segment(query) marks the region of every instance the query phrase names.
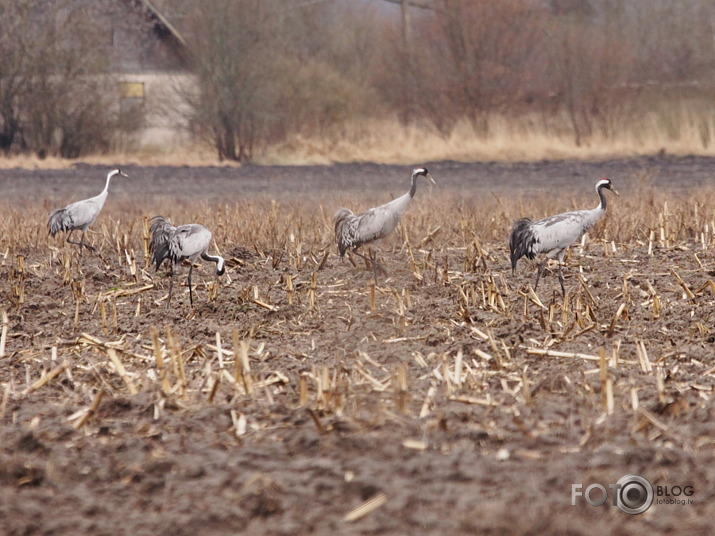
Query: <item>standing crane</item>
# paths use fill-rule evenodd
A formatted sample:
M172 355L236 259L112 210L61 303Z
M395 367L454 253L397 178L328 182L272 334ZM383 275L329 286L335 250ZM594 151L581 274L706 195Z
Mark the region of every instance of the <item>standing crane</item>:
M83 246L90 250L94 251L94 247L84 241L85 237L85 233L88 228L97 218L107 198L109 185L112 178L117 175L129 177L119 169L114 169L108 173L106 180L105 186L101 193L94 197L74 202L61 209L54 210L50 215L48 221L48 227L49 233L54 237L59 231L69 231L66 241L69 243L79 245L81 251ZM72 233L76 230L81 230L82 234L81 238L79 242L71 240Z
M593 209L568 212L548 217L535 222L528 218L523 218L515 222L511 232L510 241L510 253L512 272L515 273L518 260L523 256L533 260L537 254L544 253L547 257L539 264L534 289L536 290L542 272L548 260L554 258L558 258L558 275L563 297L565 295L564 280L562 270L562 265L566 250L585 232L594 226L599 219L605 214L607 203L603 190L607 189L619 195L608 178L603 178L595 183L595 188L600 200L599 205Z
M386 204L372 208L356 215L349 209L341 208L334 214L335 235L341 259L348 249L372 264L375 280L377 280L377 270L386 271L377 263L376 252L370 247L369 259L356 250L364 245L374 245L394 231L414 196L416 191L418 177L423 176L436 185L434 180L426 168L418 167L413 170L411 178L411 187L408 192Z
M150 244L150 250L152 261L155 265L155 270L158 270L163 261L168 258L172 263L172 268L167 303L166 307L169 308L173 287L173 279L180 262L184 260L189 260L190 264L188 275L188 283L190 294L190 303L193 308L193 302L191 276L194 264L200 256L204 261L210 261L216 263L216 272L218 276L225 274L225 262L222 256L213 256L208 254L208 249L212 239L212 233L204 226L196 223L181 225L175 228L164 216L153 216L150 228L151 237Z

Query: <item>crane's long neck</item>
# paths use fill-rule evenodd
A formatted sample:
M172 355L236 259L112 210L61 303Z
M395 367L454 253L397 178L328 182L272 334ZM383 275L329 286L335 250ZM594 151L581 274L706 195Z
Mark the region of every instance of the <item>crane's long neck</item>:
M216 263L216 272L219 276L223 274L225 269L225 261L223 257L217 255L213 256L207 253L202 256L204 260L211 261Z
M417 184L417 175L413 173L411 183L411 187L409 191L409 198L413 198L416 192Z
M115 172L110 172L107 176L104 189L103 190L101 193L102 194L107 194L110 182L112 178L115 174Z
M596 189L600 199L599 205L592 209L581 211L581 221L582 231L586 231L595 225L598 220L605 214L607 204L607 200L603 191L604 187L599 185Z
M603 186L599 186L596 190L601 201L596 208L596 210L598 210L602 212L605 212L608 201L606 200L606 196L603 192L604 187Z

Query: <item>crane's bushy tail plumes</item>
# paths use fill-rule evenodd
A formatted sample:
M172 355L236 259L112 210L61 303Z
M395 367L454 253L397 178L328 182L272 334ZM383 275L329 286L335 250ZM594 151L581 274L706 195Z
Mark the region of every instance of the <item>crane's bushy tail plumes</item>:
M162 262L167 258L171 258L170 241L176 229L167 219L162 216L156 216L151 219L150 233L151 237L149 246L152 261L155 265L155 270L158 270Z
M53 211L48 220L48 230L50 235L54 237L59 232L70 230L74 224L70 213L64 208Z
M354 226L350 225L351 222L355 215L351 210L344 208L340 208L333 216L335 235L339 253L342 258L347 250L356 246L354 234Z
M535 241L531 228L532 220L528 218L523 218L515 222L511 233L509 247L510 245L510 256L513 273L516 270L517 262L522 256L526 256L530 260L535 258L536 254L533 248Z

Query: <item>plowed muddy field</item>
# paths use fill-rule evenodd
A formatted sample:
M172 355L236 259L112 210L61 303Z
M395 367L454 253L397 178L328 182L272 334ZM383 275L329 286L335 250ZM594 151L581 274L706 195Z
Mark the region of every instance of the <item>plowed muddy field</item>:
M120 167L130 178L113 178L104 209L86 235L97 250L87 252L46 233L50 211L101 192L109 167L82 165L63 170L0 169L0 535L102 535L569 534L712 534L715 505L715 158L661 156L626 160L519 163L425 163L438 185L419 182L416 196L396 232L376 247L385 274L375 276L360 257L339 259L333 238L332 215L341 205L357 211L389 201L408 190L411 167L364 164L300 167ZM609 195L607 216L569 250L564 267L566 297L562 297L555 264L550 265L534 292L536 261L521 260L513 275L508 256L508 235L514 220L597 206L594 182L609 176L621 197ZM179 267L168 308L168 264L157 271L148 262L148 219L159 213L177 224L201 222L214 232L209 252L226 258L227 273L218 277L213 264L199 260L193 271L193 307L187 285L188 264Z

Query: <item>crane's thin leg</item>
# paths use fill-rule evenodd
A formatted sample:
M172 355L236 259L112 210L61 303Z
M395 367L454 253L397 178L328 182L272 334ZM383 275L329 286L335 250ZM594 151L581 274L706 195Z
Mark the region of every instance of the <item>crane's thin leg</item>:
M69 234L66 241L69 243L77 245L81 246L80 247L80 253L82 249L82 247L84 247L92 251L95 251L95 248L91 245L87 243L84 241L85 235L85 231L82 231L82 235L80 240L79 242L70 240L70 238L74 230L72 230Z
M565 298L565 294L564 277L562 271L562 266L561 262L559 262L558 267L558 276L562 291L562 297Z
M536 280L534 288L535 292L538 287L539 280L544 269L548 261L548 257L538 265L537 274Z
M562 296L565 300L565 295L564 278L562 270L563 262L565 255L566 251L565 249L561 251L557 254L558 268L558 276L562 291Z
M83 236L82 238L79 242L71 240L71 237L74 231L75 230L71 230L67 237L66 242L71 244L78 245L80 254L81 254L82 250L83 243L82 242Z
M95 251L95 248L91 245L90 244L85 242L85 232L87 232L83 230L82 232L82 236L80 241L82 245L92 251Z
M190 304L192 308L193 306L192 289L192 285L191 278L193 267L193 262L191 262L188 275L188 283L190 294Z
M375 274L375 281L377 281L377 272L378 270L387 276L386 270L377 261L377 256L376 252L372 247L368 246L368 256L363 255L356 250L352 250L352 252L363 259L369 267L372 267L372 269Z
M372 252L372 261L377 270L379 270L383 275L387 276L387 272L385 268L377 261L377 251L375 250L371 250Z
M167 299L166 308L169 308L169 306L172 294L173 288L174 277L176 270L177 267L175 262L172 262L172 270L170 275L169 286L168 298Z
M353 252L356 256L357 255L367 261L369 261L369 259L364 255L357 251L357 249L352 250L352 254Z
M371 263L371 259L360 253L355 249L352 252L362 258L368 265ZM355 266L355 264L353 261L353 265ZM351 261L352 263L352 258Z
M378 275L378 271L375 257L375 253L373 249L372 248L368 251L370 251L370 260L373 270L373 271L375 286L377 286Z
M352 257L352 253L354 252L348 251L346 256L353 267L356 267L357 266L353 258ZM341 257L341 262L344 262L344 258L346 257Z
M372 265L376 284L377 282L378 271L387 277L387 272L385 268L377 261L377 253L375 249L370 248L370 261Z

